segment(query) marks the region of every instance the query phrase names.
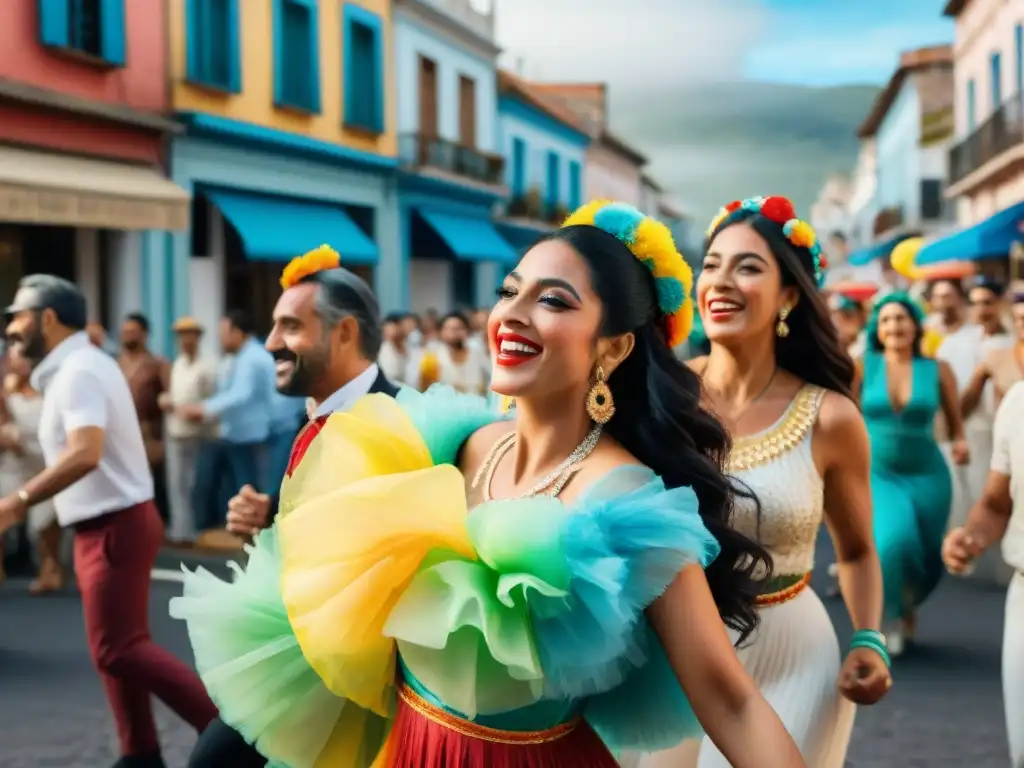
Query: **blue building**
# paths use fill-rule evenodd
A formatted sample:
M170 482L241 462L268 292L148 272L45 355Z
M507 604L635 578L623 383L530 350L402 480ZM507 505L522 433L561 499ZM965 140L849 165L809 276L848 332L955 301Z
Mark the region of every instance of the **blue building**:
M260 3L235 0L179 0L170 6L170 73L173 107L186 132L172 140L170 173L175 182L193 195L191 232L166 236L164 274L152 275L153 292L167 292L161 304L165 321L189 312L211 329L226 309L243 308L251 312L261 331L267 330L279 289L280 270L292 257L327 242L341 253L343 263L373 284L385 309L400 308L406 299L399 289L402 273L394 192L397 152L393 66L389 56L390 1L270 0ZM216 348L216 333L205 334L210 353Z
M399 159L397 197L402 267L398 288L404 306L419 311L489 305L499 276L516 258L516 250L498 233L493 220L493 209L507 197L503 158L499 150L497 123L496 62L499 50L494 41L494 11L480 12L467 0L396 0L393 7Z
M499 139L505 161L505 181L511 193L500 229L503 235L520 251L526 248L541 234L555 227L573 210L583 202L585 161L591 139L579 117L557 101L545 95L525 80L509 72L501 71L498 75L498 117Z

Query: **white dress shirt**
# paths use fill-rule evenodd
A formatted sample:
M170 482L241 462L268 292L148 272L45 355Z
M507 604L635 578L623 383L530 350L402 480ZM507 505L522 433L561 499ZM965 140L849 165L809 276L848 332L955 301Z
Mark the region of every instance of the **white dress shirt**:
M380 370L377 364L371 364L367 369L336 391L321 403L313 413L313 418L325 416L337 411L346 411L360 398L368 393L379 375Z
M97 468L55 496L54 501L59 522L66 526L130 507L153 498L153 482L146 456L142 433L126 378L115 360L92 345L84 331L71 336L54 348L34 370L31 379L32 386L44 397L39 428L39 440L47 466L54 466L67 448L68 433L93 426L104 432L103 453Z
M189 358L185 355L179 355L173 363L170 374L169 393L172 404L176 407L183 405L202 403L214 394L218 375L217 365L211 360L200 357ZM174 413L167 415L167 433L169 438L207 438L214 437L218 434L217 424L191 422Z
M391 381L397 384L404 384L408 365L409 351L400 351L392 341L384 341L378 355L377 363L380 368Z

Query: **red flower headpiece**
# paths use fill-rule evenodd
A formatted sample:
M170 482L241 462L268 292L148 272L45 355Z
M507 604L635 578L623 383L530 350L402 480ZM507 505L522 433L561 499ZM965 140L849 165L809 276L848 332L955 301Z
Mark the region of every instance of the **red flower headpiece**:
M805 248L810 252L812 260L812 271L819 288L824 283L824 270L827 266L827 262L822 253L821 246L813 229L808 223L798 218L794 207L790 200L782 196L759 196L740 201L733 201L724 206L713 219L706 232L706 237L710 238L728 217L737 210L742 209L756 213L779 225L782 229L784 236L796 247Z

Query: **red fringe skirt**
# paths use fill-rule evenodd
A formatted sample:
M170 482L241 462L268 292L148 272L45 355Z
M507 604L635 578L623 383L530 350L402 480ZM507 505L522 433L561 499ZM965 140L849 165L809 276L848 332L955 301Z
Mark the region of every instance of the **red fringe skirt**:
M548 730L528 732L498 730L481 726L461 719L425 700L405 685L400 684L397 713L385 747L374 768L618 768L618 763L598 736L583 719L577 719Z

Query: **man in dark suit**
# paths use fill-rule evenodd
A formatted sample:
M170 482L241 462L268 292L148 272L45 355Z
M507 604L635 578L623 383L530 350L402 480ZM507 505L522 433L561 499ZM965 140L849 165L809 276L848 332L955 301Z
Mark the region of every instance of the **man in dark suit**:
M383 340L379 306L369 286L350 271L338 267L309 274L284 291L275 308L273 328L265 344L276 360L276 387L281 394L310 397L316 405L309 421L300 425L285 475L290 475L331 412L347 410L359 398L371 392L395 396L399 389L384 376L375 362ZM189 768L262 768L268 762L234 730L217 718L202 734L189 761ZM279 493L263 494L246 485L229 503L228 530L237 535L250 536L271 525L277 512Z

